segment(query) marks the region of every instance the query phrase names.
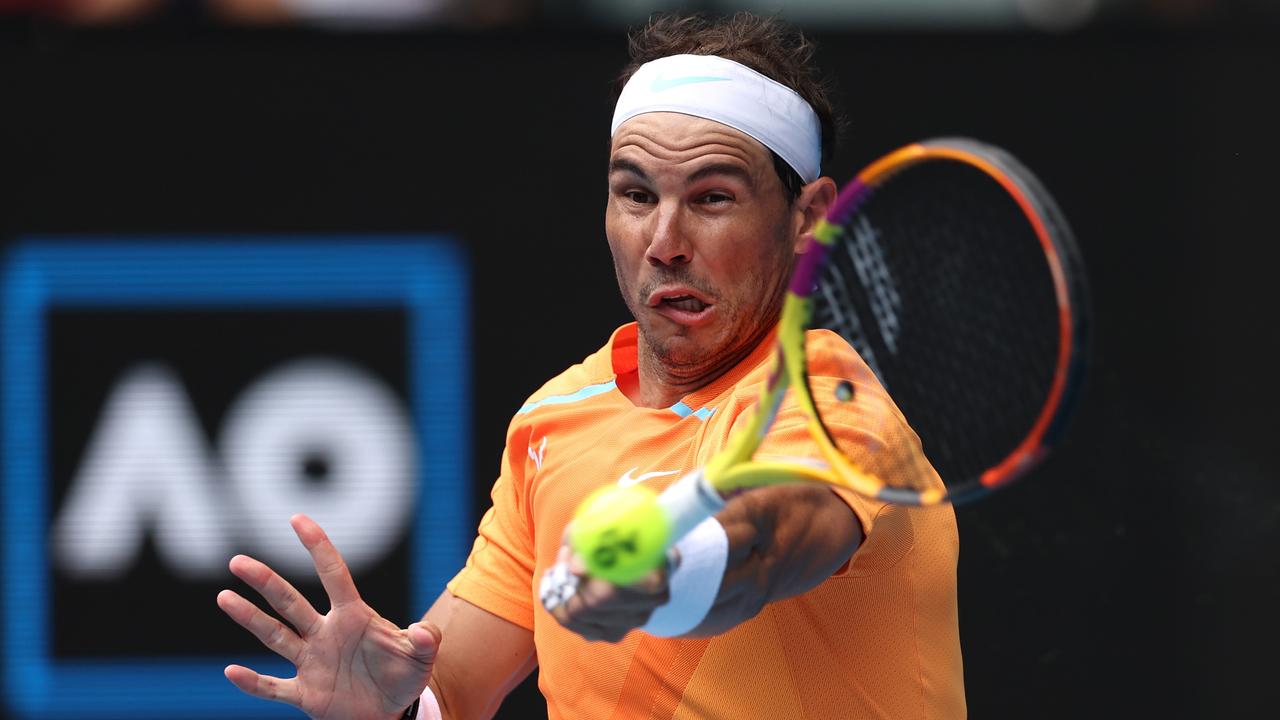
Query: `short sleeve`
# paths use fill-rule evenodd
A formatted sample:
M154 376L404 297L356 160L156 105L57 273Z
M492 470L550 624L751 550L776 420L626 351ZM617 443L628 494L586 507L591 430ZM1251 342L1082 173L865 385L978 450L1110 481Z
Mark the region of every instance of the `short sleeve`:
M941 481L925 456L918 437L870 370L842 340L828 333L810 338L810 389L830 434L854 465L895 485L941 485ZM915 541L912 513L906 508L869 498L844 488L833 488L833 493L846 503L862 525L864 539L849 562L833 576L871 576L892 567L910 551ZM807 416L792 402L790 393L755 457L782 459L820 459L821 453L809 434ZM837 386L848 380L854 385L852 399L840 401Z
M491 491L492 505L482 518L472 550L464 568L450 581L448 588L453 594L483 609L529 630L533 629L533 607L532 580L535 564L532 529L525 497L523 456L511 452L512 447L524 447L515 439L519 432L509 432L507 446L503 454L501 472Z
M850 560L833 573L832 577L854 577L874 575L890 568L905 556L914 544L914 534L910 517L904 508L866 497L848 489L833 487L831 491L851 509L862 528L863 538ZM802 458L817 459L819 450L808 433L807 424L780 416L754 457L762 459L793 460ZM839 432L839 428L829 428L834 432Z

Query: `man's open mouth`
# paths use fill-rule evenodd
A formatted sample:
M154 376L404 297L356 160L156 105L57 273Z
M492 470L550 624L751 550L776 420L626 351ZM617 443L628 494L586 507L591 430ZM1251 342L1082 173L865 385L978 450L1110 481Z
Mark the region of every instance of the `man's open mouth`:
M700 300L689 295L679 295L677 296L665 297L660 300L662 304L681 310L689 312L700 312L709 306Z

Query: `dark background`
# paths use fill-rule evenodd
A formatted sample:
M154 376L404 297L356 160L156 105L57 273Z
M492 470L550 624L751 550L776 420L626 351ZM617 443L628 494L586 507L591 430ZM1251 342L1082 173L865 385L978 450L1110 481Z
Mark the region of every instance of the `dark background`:
M369 373L406 404L406 316L400 309L329 310L293 308L254 311L133 308L96 309L61 307L49 312L49 407L54 408L50 439L50 511L61 508L116 381L143 364L164 367L181 384L212 451L217 445L226 415L236 397L264 374L301 355L339 360ZM186 623L181 633L156 631L153 618L166 616L174 607L208 609L209 600L232 581L230 576L177 582L148 537L137 560L121 578L110 581L80 579L54 567L50 590L53 600L50 655L57 661L125 655L144 658L191 655L193 647L204 653L231 656L253 649L229 625L219 622ZM402 538L381 560L356 575L363 598L388 617L408 617L420 611L408 607L403 579L410 576L408 537ZM317 577L291 578L314 604L327 602ZM322 466L302 476L320 485L328 480ZM237 541L233 552L253 553L256 549ZM121 588L164 588L154 592L121 592Z
M1273 208L1280 46L1273 28L1239 23L1178 29L1122 26L1070 34L819 34L822 66L835 77L851 127L830 173L843 180L869 160L906 142L937 135L970 135L1011 149L1053 190L1080 240L1094 292L1096 357L1083 406L1064 449L1022 484L959 513L961 628L971 717L1273 717L1280 695L1273 677L1280 638L1280 474L1273 451L1274 347ZM486 508L508 420L531 390L600 345L627 314L618 297L602 229L611 78L626 59L620 31L543 28L489 32L336 33L301 30L231 30L178 22L123 29L71 30L23 22L0 27L0 242L38 233L140 235L411 231L452 234L472 248L476 513ZM505 718L542 707L528 684L504 706ZM211 622L212 596L190 621Z

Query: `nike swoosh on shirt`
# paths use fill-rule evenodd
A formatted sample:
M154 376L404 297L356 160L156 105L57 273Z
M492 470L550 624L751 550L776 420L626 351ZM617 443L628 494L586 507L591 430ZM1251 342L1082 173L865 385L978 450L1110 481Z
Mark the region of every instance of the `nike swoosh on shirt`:
M655 78L651 83L650 88L652 92L661 92L676 87L691 84L695 84L720 81L729 81L731 78L714 76L689 76L674 78L665 78L660 76Z
M680 471L675 470L671 471L660 471L644 473L638 476L633 476L632 473L639 468L633 467L624 473L619 479L617 483L620 487L627 487L638 483L650 478L675 474Z

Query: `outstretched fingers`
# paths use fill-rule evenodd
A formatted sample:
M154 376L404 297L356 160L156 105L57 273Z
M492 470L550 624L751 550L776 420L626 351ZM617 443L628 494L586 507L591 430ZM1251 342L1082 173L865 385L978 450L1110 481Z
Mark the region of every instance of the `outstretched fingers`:
M224 670L224 675L241 691L258 698L285 703L297 707L301 706L302 698L296 679L284 679L263 675L241 665L229 665Z
M229 567L232 573L248 584L264 598L284 619L305 636L309 634L323 618L297 589L260 561L244 555L237 555L230 560ZM220 606L222 601L219 595Z
M318 524L305 515L299 514L293 516L290 522L299 538L311 555L318 575L329 597L332 607L360 601L360 596L350 573L341 555Z
M294 631L233 591L224 589L217 597L218 606L237 623L252 633L265 646L297 666L306 644Z

